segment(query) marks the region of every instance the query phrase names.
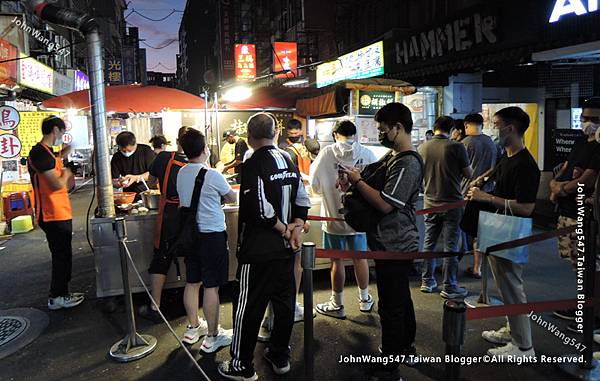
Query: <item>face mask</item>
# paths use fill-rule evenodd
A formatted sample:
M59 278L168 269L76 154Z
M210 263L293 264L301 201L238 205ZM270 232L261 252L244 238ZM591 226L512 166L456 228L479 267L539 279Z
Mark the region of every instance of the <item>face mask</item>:
M384 147L392 149L394 145L394 141L389 139L388 136L389 131L387 132L380 132L378 138L379 141L381 145L385 146Z
M296 136L298 137L289 137L287 138L291 141L290 142L294 143L298 143L300 142L302 137L300 136Z
M135 149L134 151L126 152L121 151L121 153L124 154L122 155L126 157L130 157L135 153Z
M600 127L600 125L589 121L582 123L582 127L583 133L587 136L595 136L596 133Z
M345 141L345 144L349 145L353 145L354 144L354 140L350 139L349 139Z
M600 143L600 128L596 130L595 138L598 143Z
M62 135L61 136L56 138L54 142L54 146L58 146L62 144L63 144L63 140Z

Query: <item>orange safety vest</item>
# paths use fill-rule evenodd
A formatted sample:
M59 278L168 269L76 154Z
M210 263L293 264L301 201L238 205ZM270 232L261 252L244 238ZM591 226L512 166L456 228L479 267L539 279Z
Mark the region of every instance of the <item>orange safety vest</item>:
M165 189L160 189L160 194L159 203L158 214L155 225L155 233L154 246L157 251L160 247L163 221L164 217L164 213L166 204L179 204L179 199L167 199L167 191L168 183L172 166L175 165L181 167L185 166L186 163L176 160L175 161L175 156L176 152L172 152L169 161L167 165L164 179L161 187Z
M302 154L300 150L288 139L287 142L289 144L289 148L291 148L295 153L297 157L298 163L298 170L302 173L309 176L311 162L309 157L304 154Z
M72 220L72 212L71 205L66 185L58 190L53 190L50 186L48 181L45 176L40 176L40 171L38 171L29 159L28 164L34 169L33 182L35 201L35 222L37 225L40 214L40 208L43 215L43 222L60 221ZM54 169L58 177L61 177L63 166L61 158L55 156L51 149L41 142L37 143L47 150L55 159L55 165Z

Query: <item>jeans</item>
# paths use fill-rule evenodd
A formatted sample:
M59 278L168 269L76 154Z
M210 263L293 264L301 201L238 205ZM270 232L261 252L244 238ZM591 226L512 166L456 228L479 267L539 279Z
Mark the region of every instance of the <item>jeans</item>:
M442 234L443 251L448 252L457 252L461 231L459 227L463 212L463 208L457 208L443 213L426 215L424 219L425 233L423 252L428 252L435 251L438 238ZM457 288L458 256L443 258L443 289L447 291ZM422 276L422 283L428 285L433 285L436 283L435 278L435 270L437 266L437 259L429 259L424 261Z
M72 220L45 222L40 217L39 226L44 232L48 241L48 245L52 255L52 274L50 291L49 296L53 298L61 296L65 296L69 294L69 282L71 278L72 262L72 249L71 245L72 237Z

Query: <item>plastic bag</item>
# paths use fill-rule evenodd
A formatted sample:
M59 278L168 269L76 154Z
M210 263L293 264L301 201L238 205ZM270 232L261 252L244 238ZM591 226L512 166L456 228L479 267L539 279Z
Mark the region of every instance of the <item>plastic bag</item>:
M479 215L478 234L478 249L484 253L489 247L502 243L526 237L532 235L532 219L494 213L480 211ZM492 255L507 259L518 264L524 264L528 262L528 253L529 255L528 245L524 245L516 248L489 253Z

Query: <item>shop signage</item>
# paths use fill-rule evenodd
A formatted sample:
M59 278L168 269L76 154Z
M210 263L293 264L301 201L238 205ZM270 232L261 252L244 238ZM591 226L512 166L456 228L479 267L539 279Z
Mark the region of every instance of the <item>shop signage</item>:
M120 59L108 59L106 64L107 76L107 82L111 84L122 84L123 82L122 67L122 63Z
M18 137L12 134L2 134L0 137L0 157L4 159L8 159L13 158L19 155L21 151L22 146L20 141Z
M395 101L395 92L377 91L359 91L359 115L375 115L379 109L387 104Z
M84 90L85 89L89 89L89 79L87 75L81 71L77 70L76 69L74 76L74 86L73 90L76 91Z
M254 44L235 44L235 72L236 80L241 81L250 81L255 79L256 75L256 50Z
M384 74L384 61L383 40L347 54L340 56L336 61L327 62L317 66L317 88L323 87L343 80L354 79L368 78Z
M27 155L33 146L37 144L42 138L41 125L43 120L47 117L56 114L51 112L21 112L21 122L17 129L17 134L21 142L23 154Z
M577 141L584 137L582 130L570 129L555 129L554 132L554 150L557 164L566 161L574 146Z
M58 96L66 94L72 92L73 86L73 78L67 76L59 73L55 72L53 76L53 93Z
M585 15L589 13L595 12L599 10L599 0L588 0L587 3L587 9L585 4L586 2L585 0L557 0L555 4L551 15L548 23L554 23L559 21L562 16L573 14L580 16Z
M406 65L417 62L435 58L443 57L453 52L461 52L468 51L482 45L494 44L499 40L496 33L497 27L497 20L495 16L491 15L483 15L480 13L476 13L471 16L458 19L436 28L413 35L402 41L396 42L395 47L396 64L401 65Z
M14 107L6 105L2 105L4 106L0 106L0 130L10 131L14 129L19 125L20 121L20 115L18 111Z
M280 71L290 70L290 72L275 75L275 78L292 78L296 77L298 73L297 68L297 42L274 42L273 48L274 48L273 62L274 72L282 72Z
M0 83L10 84L11 85L16 83L17 79L17 48L11 44L7 41L0 39Z
M20 84L46 93L53 94L53 70L49 67L32 58L24 58L28 56L21 53L19 63L19 82Z
M219 9L221 21L219 24L220 29L220 46L223 76L226 80L232 78L234 71L234 53L232 49L233 35L232 25L234 16L233 12L234 10L231 0L221 0Z

